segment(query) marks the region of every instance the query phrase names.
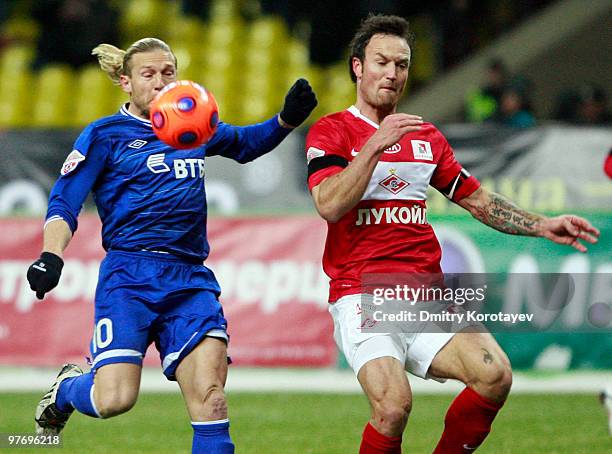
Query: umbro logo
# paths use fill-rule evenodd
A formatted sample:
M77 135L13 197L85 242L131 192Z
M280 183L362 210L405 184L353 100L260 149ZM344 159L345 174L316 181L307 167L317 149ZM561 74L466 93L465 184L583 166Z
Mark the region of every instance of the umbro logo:
M129 148L138 149L142 148L142 147L148 143L147 141L139 139L135 140L128 145Z

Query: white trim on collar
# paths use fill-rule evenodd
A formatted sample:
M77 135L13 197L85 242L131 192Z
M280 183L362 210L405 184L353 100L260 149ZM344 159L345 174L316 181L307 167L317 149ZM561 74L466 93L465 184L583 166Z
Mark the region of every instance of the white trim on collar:
M120 111L123 115L132 117L133 118L144 124L151 126L151 122L142 118L136 116L130 112L128 111L127 107L128 103L126 103L121 106Z
M379 129L379 125L365 116L360 112L358 108L357 108L353 105L351 105L347 110L356 117L361 119L364 121L377 129Z

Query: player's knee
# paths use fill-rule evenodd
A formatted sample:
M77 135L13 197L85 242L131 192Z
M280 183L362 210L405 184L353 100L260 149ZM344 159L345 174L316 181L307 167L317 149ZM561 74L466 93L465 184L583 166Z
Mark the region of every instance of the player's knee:
M137 399L137 394L130 391L125 391L118 390L105 393L96 397L95 401L98 412L102 418L107 418L119 415L128 411L133 407Z
M509 394L512 384L512 372L511 368L509 364L502 366L502 371L501 375L498 380L496 385L498 393L505 398Z
M212 384L204 389L198 400L200 416L207 420L218 420L227 418L228 413L226 397L223 388L220 384Z
M512 372L509 364L501 363L494 363L481 371L478 378L479 390L486 397L496 401L504 401L510 391L512 383Z
M410 396L403 396L390 399L390 398L383 399L375 403L374 408L375 412L374 416L378 426L380 428L385 432L386 431L390 434L397 432L401 433L406 425L412 406L412 401Z
M224 419L228 417L228 413L227 402L224 395L220 395L211 399L209 406L210 415L209 417L213 420L217 420Z

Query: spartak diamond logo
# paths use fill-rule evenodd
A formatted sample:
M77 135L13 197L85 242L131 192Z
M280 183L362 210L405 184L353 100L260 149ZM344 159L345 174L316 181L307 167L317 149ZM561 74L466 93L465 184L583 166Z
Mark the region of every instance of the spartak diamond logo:
M381 186L393 194L397 194L411 184L396 175L392 170L390 175L378 183Z

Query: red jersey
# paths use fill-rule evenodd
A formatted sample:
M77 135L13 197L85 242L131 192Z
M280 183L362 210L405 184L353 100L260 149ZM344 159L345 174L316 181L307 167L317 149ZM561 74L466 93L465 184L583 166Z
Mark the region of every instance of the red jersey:
M604 166L604 171L608 177L612 179L612 149L611 149L605 161Z
M330 303L345 295L361 293L361 278L363 274L378 273L440 273L441 247L427 218L426 191L430 184L455 202L473 193L481 184L456 161L453 151L444 136L431 123L424 123L419 131L408 133L382 154L361 201L336 223L328 223L328 232L323 259L323 269L330 278ZM348 165L378 128L378 124L362 115L356 107L352 106L348 110L324 116L311 127L306 140L306 147L309 170L308 184L311 190L326 178L340 172Z

